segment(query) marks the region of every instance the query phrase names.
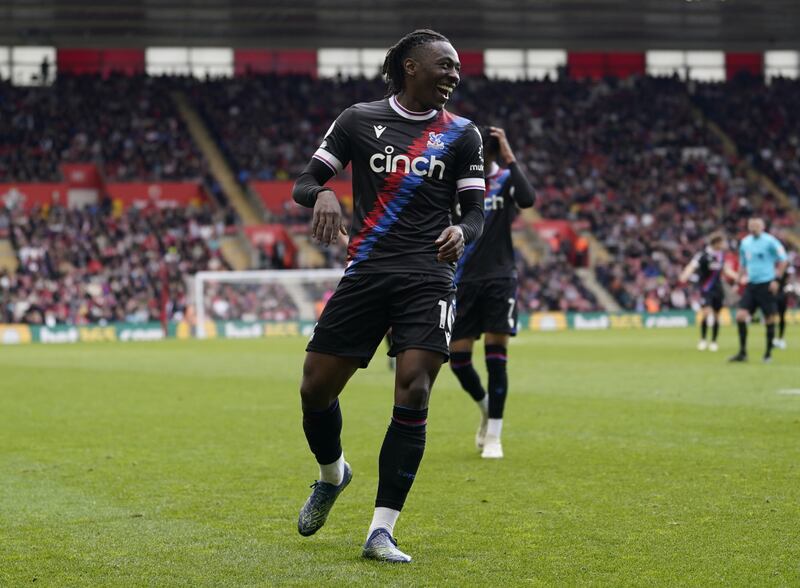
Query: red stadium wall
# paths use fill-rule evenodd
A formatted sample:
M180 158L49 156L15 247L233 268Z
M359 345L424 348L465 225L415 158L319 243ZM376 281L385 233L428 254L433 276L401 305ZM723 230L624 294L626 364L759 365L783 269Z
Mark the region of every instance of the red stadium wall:
M283 215L286 211L286 203L294 203L291 194L294 183L294 181L255 181L250 183L251 188L259 195L266 208L272 213L278 215ZM347 207L352 211L352 183L348 180L332 180L325 185L330 187Z
M207 201L205 192L199 183L191 182L163 182L159 183L137 182L129 183L110 183L105 186L106 192L116 206L120 206L124 209L134 206L141 208L146 208L150 206L162 207L197 205Z
M646 58L644 53L632 52L569 52L567 60L569 74L572 79L587 79L598 80L608 76L620 78L626 78L632 75L644 75L646 70Z
M276 254L275 246L279 242L283 243L284 247L282 255L278 265L280 267L287 268L296 267L297 248L285 227L279 224L261 224L259 225L252 225L243 227L243 231L253 245L275 260Z
M110 49L106 50L86 49L57 49L57 65L58 71L76 74L99 74L106 76L113 72L117 72L129 75L145 72L145 51L140 49Z
M199 204L207 201L207 197L201 185L194 182L167 182L157 183L135 182L133 183L110 183L105 185L105 192L112 200L117 210L123 210L133 206L144 208L155 206L160 208L174 206L187 206L191 204ZM70 202L69 187L67 183L0 183L0 203L10 208L21 206L25 210L40 206L83 204L83 200L79 199L75 202Z
M6 183L0 185L0 203L8 208L22 207L25 211L37 206L49 206L55 204L67 205L67 185L63 183Z
M735 77L738 73L745 72L754 75L759 76L763 74L764 66L764 57L762 53L726 53L725 57L726 73L726 79L730 80Z
M458 53L461 63L461 74L467 76L482 76L484 73L484 55L482 51L462 51Z

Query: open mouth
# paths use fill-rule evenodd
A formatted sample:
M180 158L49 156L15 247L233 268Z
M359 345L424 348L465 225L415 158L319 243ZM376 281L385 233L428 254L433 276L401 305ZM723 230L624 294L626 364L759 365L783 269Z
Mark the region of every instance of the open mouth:
M455 89L455 85L444 83L440 83L436 88L437 92L442 99L446 101L449 99Z

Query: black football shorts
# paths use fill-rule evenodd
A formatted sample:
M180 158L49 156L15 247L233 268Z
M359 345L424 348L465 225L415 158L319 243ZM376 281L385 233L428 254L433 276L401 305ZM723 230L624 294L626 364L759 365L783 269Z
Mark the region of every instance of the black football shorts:
M452 335L455 340L480 337L482 333L493 333L517 335L517 278L500 278L481 281L462 282L458 285L456 303L456 319Z
M711 307L714 312L719 312L723 306L724 296L723 291L714 290L701 294L701 307Z
M381 274L370 273L344 276L323 311L305 351L361 359L361 366L366 368L388 330L392 328L392 343L388 355L393 356L406 349L423 349L441 353L446 361L449 357L449 346L455 310L455 289L452 279L439 276L403 273Z
M778 310L776 296L769 291L769 282L755 284L747 284L743 295L739 302L739 308L746 310L752 315L756 308L760 308L764 317L769 317L777 313Z

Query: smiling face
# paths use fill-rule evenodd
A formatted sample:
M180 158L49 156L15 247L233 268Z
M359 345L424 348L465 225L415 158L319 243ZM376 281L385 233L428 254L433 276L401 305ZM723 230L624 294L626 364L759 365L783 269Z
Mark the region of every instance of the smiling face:
M419 46L412 50L411 55L404 61L404 68L406 76L405 88L409 98L418 104L421 110L442 109L451 96L460 80L460 64L458 55L450 43L443 41L438 41Z

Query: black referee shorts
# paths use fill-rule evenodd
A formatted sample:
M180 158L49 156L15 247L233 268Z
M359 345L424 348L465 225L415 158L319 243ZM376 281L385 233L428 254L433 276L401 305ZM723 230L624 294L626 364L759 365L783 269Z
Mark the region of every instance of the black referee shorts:
M788 307L788 295L784 292L780 292L777 296L777 311L779 315L784 315Z
M406 349L422 349L441 353L446 362L449 358L449 346L455 311L455 288L451 278L421 274L398 273L394 274L365 274L345 275L325 307L305 351L360 359L362 368L367 366L389 328L392 328L392 343L388 355L393 356Z
M769 282L755 284L747 284L743 295L739 302L739 308L748 311L751 315L755 312L756 308L760 309L764 317L770 317L778 312L776 296L769 291Z
M480 337L482 333L493 333L508 334L514 336L517 332L517 306L516 302L517 282L516 278L501 278L481 281L462 282L458 285L456 299L456 319L452 334L455 340Z

